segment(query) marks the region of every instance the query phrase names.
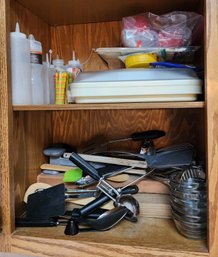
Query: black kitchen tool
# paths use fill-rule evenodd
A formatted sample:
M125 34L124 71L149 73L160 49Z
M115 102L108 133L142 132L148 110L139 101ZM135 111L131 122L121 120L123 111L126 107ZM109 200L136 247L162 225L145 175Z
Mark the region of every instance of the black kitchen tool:
M117 224L118 222L122 220L129 211L129 209L124 206L119 206L105 212L98 217L98 218L93 220L89 219L86 219L80 220L81 225L82 224L89 225L90 227L95 229L98 230L107 230L111 228Z
M78 210L77 215L77 217L84 217L88 215L96 210L104 204L111 200L111 199L109 196L102 193L100 196L95 199ZM127 194L134 194L138 193L139 188L135 185L132 185L125 188L120 191L120 196Z
M164 131L160 130L148 130L146 131L136 132L132 134L128 137L119 138L110 140L106 142L102 143L98 143L99 141L102 142L102 140L93 140L92 139L93 143L87 145L87 147L84 147L82 151L82 153L88 153L92 154L100 152L105 151L107 150L107 146L110 144L132 140L134 141L147 140L151 140L156 139L160 137L165 136L166 133Z
M146 140L151 140L159 138L166 135L166 133L164 131L160 130L148 130L146 131L136 132L130 135L130 137L121 138L117 139L114 139L100 145L105 145L117 142L127 141L131 140L135 141Z
M68 221L71 217L77 218L79 216L76 214L79 209L80 208L74 208L74 213L71 212L73 211L69 211L65 212L64 216L55 217L45 218L38 218L26 217L26 213L25 213L20 217L16 217L15 222L16 226L19 227L52 227L60 225L67 225ZM107 211L107 210L100 208L85 217L87 217L89 219L96 219L101 215Z
M15 219L15 223L17 227L51 227L58 226L60 224L58 220L58 218L32 218L20 217L22 218L17 218ZM67 222L68 221L65 221L65 225Z
M188 143L182 143L180 144L163 148L156 150L156 153L153 155L146 155L145 153L144 157L148 164L148 166L152 168L163 169L175 167L188 166L192 164L194 153L194 146Z
M90 227L90 228L95 230L102 231L108 230L113 227L122 220L129 211L125 206L119 206L107 211L102 214L96 219L90 219L86 218L78 219L73 219L73 218L69 220L67 225L65 229L65 234L68 235L74 235L78 233L80 231L87 231L87 229L79 229L79 224L85 225Z
M26 211L26 217L37 218L44 218L53 217L61 215L64 215L65 209L65 199L69 198L82 197L88 197L93 196L93 193L79 193L81 194L66 193L66 190L64 184L61 184L54 186L37 192L29 195L27 200Z
M148 154L146 153L140 154L142 153L136 153L120 151L112 151L102 152L98 154L110 156L111 157L124 158L136 160L142 160L146 161L147 165L150 168L161 169L170 169L174 167L182 167L189 166L192 164L195 152L194 149L193 145L189 143L181 143L179 144L170 146L162 148L156 149Z
M103 195L97 198L82 208L81 207L80 213L80 217L83 217L83 215L86 215L102 205L103 204L111 199L115 202L118 202L123 192L125 192L127 189L133 187L131 186L127 187L123 189L119 190L116 189L107 182L104 179L104 178L99 175L97 171L92 165L87 162L80 156L76 153L72 153L69 159L73 162L90 176L94 179L98 181L97 187L102 193L103 191ZM133 191L135 190L136 191L134 188ZM131 200L130 203L131 205Z
M74 198L74 195L70 194L66 195L65 187L64 184L60 184L29 195L28 198L26 208L26 217L31 218L46 218L59 216L64 215L65 211L65 198ZM105 197L102 193L100 196L88 204L81 208L81 214L86 215L95 210L102 205L110 200L110 197ZM133 194L138 192L138 186L131 186L124 189L122 193L125 194Z
M26 208L26 217L37 218L44 218L55 217L60 215L64 215L65 211L65 188L64 184L61 184L57 185L29 195L28 198Z
M93 231L93 228L90 227L86 228L79 228L79 224L78 220L76 220L71 218L68 222L65 228L64 234L65 233L67 235L75 235L79 233L80 232L84 232Z

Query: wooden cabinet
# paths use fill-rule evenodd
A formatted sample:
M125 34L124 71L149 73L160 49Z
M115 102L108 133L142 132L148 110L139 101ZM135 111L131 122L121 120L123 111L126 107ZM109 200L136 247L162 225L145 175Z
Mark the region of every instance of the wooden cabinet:
M62 1L58 0L37 1L29 0L0 0L0 105L0 137L1 155L0 186L2 201L0 202L3 231L0 235L2 251L9 251L40 256L114 256L179 256L209 256L214 257L218 256L218 215L217 208L218 201L216 192L218 185L218 133L216 129L218 110L218 84L217 79L218 29L217 0L177 0L155 0L151 1L135 0L110 0L106 1L94 0L79 1L75 0ZM158 146L187 141L194 144L201 159L205 160L208 179L208 237L206 241L197 240L189 240L178 234L172 221L168 220L145 218L141 217L139 223L135 224L126 223L105 233L81 233L75 237L65 236L63 227L53 228L15 228L14 219L24 208L22 201L25 191L30 184L35 182L40 166L45 160L41 150L49 144L60 141L79 146L94 135L104 133L110 138L128 135L134 131L147 129L164 129L168 136L156 141ZM21 30L26 33L31 33L42 42L44 53L52 48L54 55L59 54L66 62L70 57L74 49L83 63L88 58L93 48L104 47L115 47L120 45L121 17L148 11L160 14L174 10L194 11L203 14L205 18L205 33L201 51L198 56L205 68L205 89L204 99L196 102L176 103L85 104L37 106L12 106L11 99L9 34L14 28L15 22L19 21ZM85 70L103 70L108 68L94 52L85 66Z

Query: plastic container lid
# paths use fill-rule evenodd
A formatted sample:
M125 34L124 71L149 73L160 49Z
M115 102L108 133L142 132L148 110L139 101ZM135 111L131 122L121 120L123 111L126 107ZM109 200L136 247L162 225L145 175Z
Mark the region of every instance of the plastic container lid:
M157 55L152 53L148 54L137 54L128 56L125 60L125 64L126 68L149 68L150 66L149 64L152 62L156 62L157 60Z
M95 72L88 72L80 73L70 88L71 94L74 98L76 103L99 103L122 102L153 102L176 101L195 101L198 94L202 94L202 81L197 76L195 72L189 69L169 68L171 69L128 69L111 70Z

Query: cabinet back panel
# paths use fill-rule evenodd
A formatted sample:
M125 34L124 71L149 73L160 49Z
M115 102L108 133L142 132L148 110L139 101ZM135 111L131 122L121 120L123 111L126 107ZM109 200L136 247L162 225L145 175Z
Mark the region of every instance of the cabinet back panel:
M80 146L91 139L93 136L102 135L108 139L128 137L131 133L146 130L157 129L164 130L167 135L159 139L155 140L155 145L159 147L182 142L189 142L195 144L200 154L204 146L204 139L200 143L198 139L200 133L200 138L204 138L204 125L200 126L198 125L203 123L203 112L199 109L159 109L155 110L106 110L84 111L53 111L53 142L64 142L76 146ZM139 146L139 143L128 142L122 145L114 144L112 148L120 147L132 150L137 150Z
M92 48L105 47L120 47L120 22L114 22L108 22L89 24L75 25L52 27L51 30L51 39L52 49L54 53L54 58L58 54L66 62L72 58L72 51L75 50L77 59L78 57L83 64L89 57L92 52ZM94 71L97 70L103 70L108 69L107 65L103 61L97 54L93 53L87 64L84 65L84 70Z
M43 53L45 54L50 48L50 28L48 24L47 24L27 9L25 8L16 1L15 0L11 0L11 6L10 11L11 19L10 21L11 31L14 31L15 29L16 22L19 22L21 32L25 33L28 37L29 34L33 34L36 40L40 41L42 43L43 49Z
M47 146L52 142L51 112L15 112L14 114L13 125L14 129L13 136L13 155L14 173L15 187L14 189L15 193L16 211L20 210L22 203L24 194L29 185L36 182L36 177L40 170L40 164L44 163L46 159L42 152L43 148Z
M201 1L199 0L173 0L149 0L145 1L141 0L112 0L108 1L96 0L65 0L63 5L63 1L57 0L40 0L36 1L22 0L18 0L21 4L25 6L29 9L33 11L50 25L57 25L72 24L81 23L100 22L117 20L121 20L122 17L136 14L144 12L151 12L159 14L168 12L176 10L186 10L193 11L197 9Z

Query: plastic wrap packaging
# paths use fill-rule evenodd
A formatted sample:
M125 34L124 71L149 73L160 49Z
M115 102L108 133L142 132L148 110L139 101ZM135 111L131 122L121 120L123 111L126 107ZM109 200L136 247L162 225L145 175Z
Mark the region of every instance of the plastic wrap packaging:
M203 34L203 16L193 12L174 11L170 13L162 15L157 15L149 12L141 14L135 16L125 17L122 20L122 30L121 37L123 46L128 47L180 47L194 45L199 45Z

